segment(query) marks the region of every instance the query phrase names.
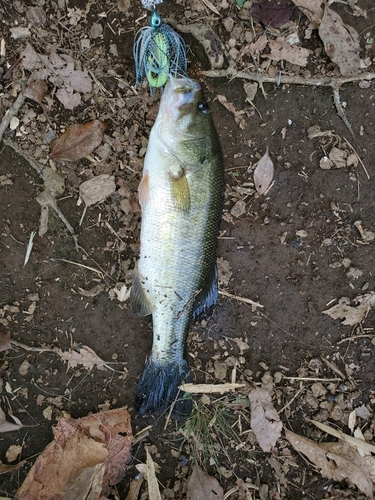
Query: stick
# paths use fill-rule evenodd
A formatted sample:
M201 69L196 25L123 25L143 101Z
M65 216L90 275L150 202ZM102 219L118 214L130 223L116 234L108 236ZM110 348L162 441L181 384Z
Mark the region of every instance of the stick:
M26 97L24 95L24 81L23 81L21 86L21 90L16 100L13 104L8 110L2 120L0 126L0 141L1 141L5 131L8 127L12 118L17 115L20 109L25 101Z
M229 77L232 78L240 78L248 80L252 80L261 84L267 83L284 84L310 85L318 87L326 87L337 88L346 83L348 83L367 80L368 81L375 79L375 73L365 73L349 77L334 77L308 78L296 76L289 76L283 75L275 77L271 77L267 75L259 73L244 71L238 71L232 67L227 68L229 69L219 70L214 70L204 71L203 74L208 77L215 78Z
M220 295L234 299L240 302L243 302L251 305L255 307L259 307L262 308L264 307L262 304L255 302L250 299L232 294L223 290L219 290L219 292L218 292Z

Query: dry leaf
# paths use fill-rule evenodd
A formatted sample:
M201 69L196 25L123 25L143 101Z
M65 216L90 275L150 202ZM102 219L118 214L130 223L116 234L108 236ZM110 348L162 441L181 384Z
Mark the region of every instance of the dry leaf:
M27 7L25 12L28 22L35 27L39 27L45 24L46 22L46 14L42 7L38 6L29 6L31 7Z
M277 440L280 436L283 427L277 412L273 406L271 397L268 392L260 388L254 388L249 394L251 414L251 427L262 450L268 452L274 447Z
M86 181L81 184L79 188L80 192L80 196L84 202L86 206L90 206L97 203L104 201L107 197L114 193L116 188L115 183L114 177L107 174L101 174Z
M81 364L86 368L90 370L96 365L99 369L104 369L104 367L110 368L107 363L100 358L92 349L87 346L83 346L77 351L73 349L67 351L63 351L60 349L53 349L52 351L59 355L63 360L68 362L68 367L74 368Z
M319 468L322 475L335 481L340 481L345 480L349 481L370 498L373 498L372 490L373 486L368 468L365 461L354 448L344 442L326 443L322 443L318 444L311 440L293 433L289 430L285 430L286 437L297 451L305 455Z
M319 25L321 20L323 16L323 9L321 8L322 0L291 0L309 20L317 26Z
M0 352L7 350L12 349L12 347L10 341L10 333L8 329L1 323L0 324Z
M324 10L324 14L319 29L319 35L323 42L327 54L330 59L339 66L341 74L344 76L354 75L358 74L360 67L360 46L358 33L351 27L345 24L340 16L326 5Z
M359 323L365 319L370 309L375 307L375 291L371 291L363 295L358 296L353 300L357 305L356 307L348 305L348 299L344 297L339 300L339 303L327 310L323 311L323 314L327 314L334 319L345 319L341 324L353 326Z
M58 159L70 161L76 161L89 155L100 145L103 139L104 133L108 125L108 122L103 122L100 120L94 120L85 124L74 124L68 127L63 134L52 142L52 147L50 155L50 159Z
M81 102L81 96L76 92L90 92L92 89L92 81L88 74L85 70L75 70L74 67L75 62L69 55L65 54L60 55L53 51L48 55L39 54L28 42L26 48L20 55L24 68L33 72L33 76L34 80L47 80L53 84L58 89L55 95L64 105L68 109L72 109Z
M40 104L41 104L42 101L47 91L47 84L45 80L36 80L38 81L31 82L27 87L24 92L24 96L35 101Z
M187 500L224 500L224 492L222 488L216 478L210 476L199 467L198 464L195 464L193 471L188 481L187 488Z
M128 493L126 499L124 500L136 500L138 499L140 490L142 485L144 481L144 479L142 475L138 475L136 478L131 480Z
M102 485L106 466L105 463L100 463L92 467L85 468L76 475L70 478L66 485L65 490L64 499L91 500L101 499Z
M17 493L17 498L21 500L50 500L54 498L68 498L66 494L68 489L72 494L69 498L80 498L77 492L83 492L89 487L90 491L95 495L88 497L92 500L98 499L108 491L110 486L115 484L121 480L125 473L125 466L131 458L130 452L132 436L130 421L130 416L126 408L122 408L94 414L80 419L60 419L57 426L54 430L54 441L47 446L43 452L37 459Z
M5 432L9 432L18 430L24 426L20 423L20 421L16 417L12 416L13 420L17 423L11 423L6 420L6 416L4 412L0 406L0 433Z
M237 483L238 489L238 500L252 500L252 495L247 485L241 478L237 478L236 485Z
M345 150L340 149L336 147L332 147L332 148L329 154L329 158L333 163L336 168L341 168L346 167L346 163L347 153Z
M285 24L291 18L294 8L289 6L280 6L275 4L271 5L265 5L254 3L251 9L252 15L261 21L266 27L270 26L274 28L278 28Z
M267 57L273 60L277 61L284 60L296 65L301 66L307 66L308 58L312 51L305 48L292 45L283 37L277 37L276 40L269 40L268 44L271 50L270 54L267 54Z
M266 33L263 33L257 40L249 45L249 50L251 54L257 55L261 53L265 48L267 44L268 41Z
M220 16L220 14L219 12L213 3L209 0L202 0L205 5L213 12L217 15Z
M20 469L26 462L26 460L24 460L14 465L8 465L0 463L0 474L3 474L8 472L12 472Z
M237 124L241 129L245 129L246 127L246 122L242 116L245 112L243 111L236 111L234 105L231 103L229 103L224 95L217 95L216 97L223 106L229 111L234 114L234 117Z
M231 339L236 343L240 350L240 355L243 355L243 352L248 349L250 348L250 346L240 338L235 338Z
M261 195L267 191L273 179L274 171L273 163L268 153L268 146L266 152L264 155L259 161L257 166L254 171L254 181L255 187L259 195Z
M150 500L161 500L161 497L155 471L155 465L152 459L149 451L146 446L146 458L147 456L146 463L147 469L146 475L148 486L148 494Z
M72 110L76 107L80 105L82 100L80 94L76 92L75 92L71 89L61 88L59 89L58 89L55 95L63 105L66 109Z
M344 433L340 430L333 428L328 425L318 421L312 420L307 420L320 429L327 433L344 441L350 445L358 448L358 447L371 453L375 453L375 447L372 443L365 442L354 437Z
M8 462L14 462L22 452L22 446L20 445L11 445L6 452L6 455L5 455Z

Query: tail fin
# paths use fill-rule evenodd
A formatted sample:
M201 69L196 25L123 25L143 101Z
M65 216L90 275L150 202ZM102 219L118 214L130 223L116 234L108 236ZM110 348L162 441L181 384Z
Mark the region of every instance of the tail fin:
M146 362L145 367L138 385L135 400L135 409L141 415L145 415L158 414L164 411L174 402L177 395L178 397L173 410L173 418L180 419L186 418L190 413L191 409L191 401L185 397L185 393L178 394L178 387L183 383L189 381L188 368L187 362L183 359L181 362L171 361L157 363L150 358Z

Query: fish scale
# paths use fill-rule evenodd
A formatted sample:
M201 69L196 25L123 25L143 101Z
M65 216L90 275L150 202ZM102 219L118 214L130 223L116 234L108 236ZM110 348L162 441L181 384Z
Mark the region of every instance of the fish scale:
M141 248L137 274L132 285L131 302L133 307L140 315L152 314L153 324L153 346L137 389L136 408L140 414L159 413L168 407L176 397L179 385L188 379L188 366L184 356L184 346L186 337L193 320L210 309L217 301L216 245L223 200L223 163L220 145L210 112L206 106L199 83L187 78L171 78L163 94L158 115L150 135L139 194L142 209Z

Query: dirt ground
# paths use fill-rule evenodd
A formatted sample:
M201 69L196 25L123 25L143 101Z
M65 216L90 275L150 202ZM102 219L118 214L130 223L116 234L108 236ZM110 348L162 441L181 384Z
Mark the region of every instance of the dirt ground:
M243 403L247 391L256 384L268 389L285 428L319 442L329 438L307 420L325 421L348 434L348 416L355 408L367 408L357 424L370 442L375 432L374 407L375 401L374 310L369 309L364 320L351 327L322 313L344 296L353 299L375 289L374 242L364 240L354 222L360 221L364 230L374 231L375 90L372 84L347 83L340 88L340 98L354 138L335 107L332 87L266 83L250 103L246 101L242 78L207 78L202 71L210 69L207 61L199 62L195 46L188 35L189 74L202 81L225 154L226 182L225 203L218 250L222 270L220 288L234 296L245 297L262 304L262 309L222 295L212 318L192 327L187 345L192 382L203 383L230 382L235 365L237 382L247 383L238 406L232 405L230 419L243 445L227 441L219 451L221 476L212 464L206 464L206 471L217 476L226 493L236 485L237 476L254 486L251 498L274 499L365 498L352 484L328 480L282 436L271 453L264 453L249 433L249 408ZM79 183L101 173L115 176L117 189L122 178L133 195L137 190L147 138L157 110L159 96L149 96L146 88L133 93L134 75L132 47L135 31L147 21L134 22L145 13L138 1L122 12L115 1L95 3L78 26L66 26L66 6L86 9L86 2L26 2L3 0L0 12L7 55L1 57L0 92L4 111L15 101L15 83L21 79L23 70L17 66L7 80L3 77L28 42L41 52L43 40L60 45L79 60L78 38L91 36L92 46L81 58L82 67L92 71L108 92L93 91L74 111L65 109L56 101L47 110L57 136L69 124L96 118L111 121L103 144L109 144L110 155L99 153L75 163L55 162L66 183L66 191L58 200L58 205L78 235L79 251L62 221L50 209L49 230L43 237L36 235L29 262L23 266L30 233L39 229L40 206L36 200L44 183L27 161L10 147L0 144L0 284L0 326L19 344L0 353L1 406L7 415L15 414L25 426L18 431L0 434L0 461L7 463L6 452L12 444L23 446L17 461L27 460L18 471L1 475L0 495L12 499L37 456L53 438L52 428L60 416L82 417L92 412L127 405L132 416L134 434L150 424L148 437L136 444L124 480L113 488L110 498L125 499L131 478L137 475L136 464L145 460L144 445L152 445L154 459L161 467L158 477L165 498L185 498L184 485L195 458L192 445L180 450L181 436L173 419L164 430L166 416L138 418L132 410L136 386L152 343L152 320L135 316L125 302L119 302L112 291L117 283L130 285L139 249L140 211L130 211L118 191L103 202L89 207L82 221L83 205L77 204ZM20 126L4 136L38 157L42 164L50 149L41 143L48 125L40 105L28 99L19 113ZM332 6L360 33L361 47L374 35L375 15L371 0L357 1L368 17L352 17L345 2ZM8 31L17 21L24 26L24 6L41 5L48 15L41 34L33 26L28 39L13 39ZM76 349L86 345L111 367L70 367L50 348ZM255 164L268 148L275 169L274 184L266 195L259 196L254 190L253 173ZM344 138L356 149L362 163L327 170L318 164L334 147L352 153ZM189 2L164 1L160 13L190 24L197 16L209 18L213 12L192 10ZM323 53L317 36L302 43L316 52L307 67L311 75L335 74L335 67ZM214 27L225 45L230 38L221 21L229 16L239 26L238 8L231 1ZM244 110L245 128L239 128L232 114L215 98L222 94L238 110ZM307 18L295 9L291 18L303 29ZM308 129L316 124L328 134L309 138ZM88 33L95 22L103 27L103 33L95 39ZM25 116L31 109L36 114L27 123ZM253 20L259 33L264 29L258 20ZM223 401L233 403L234 396L226 396ZM375 56L368 47L367 58Z

